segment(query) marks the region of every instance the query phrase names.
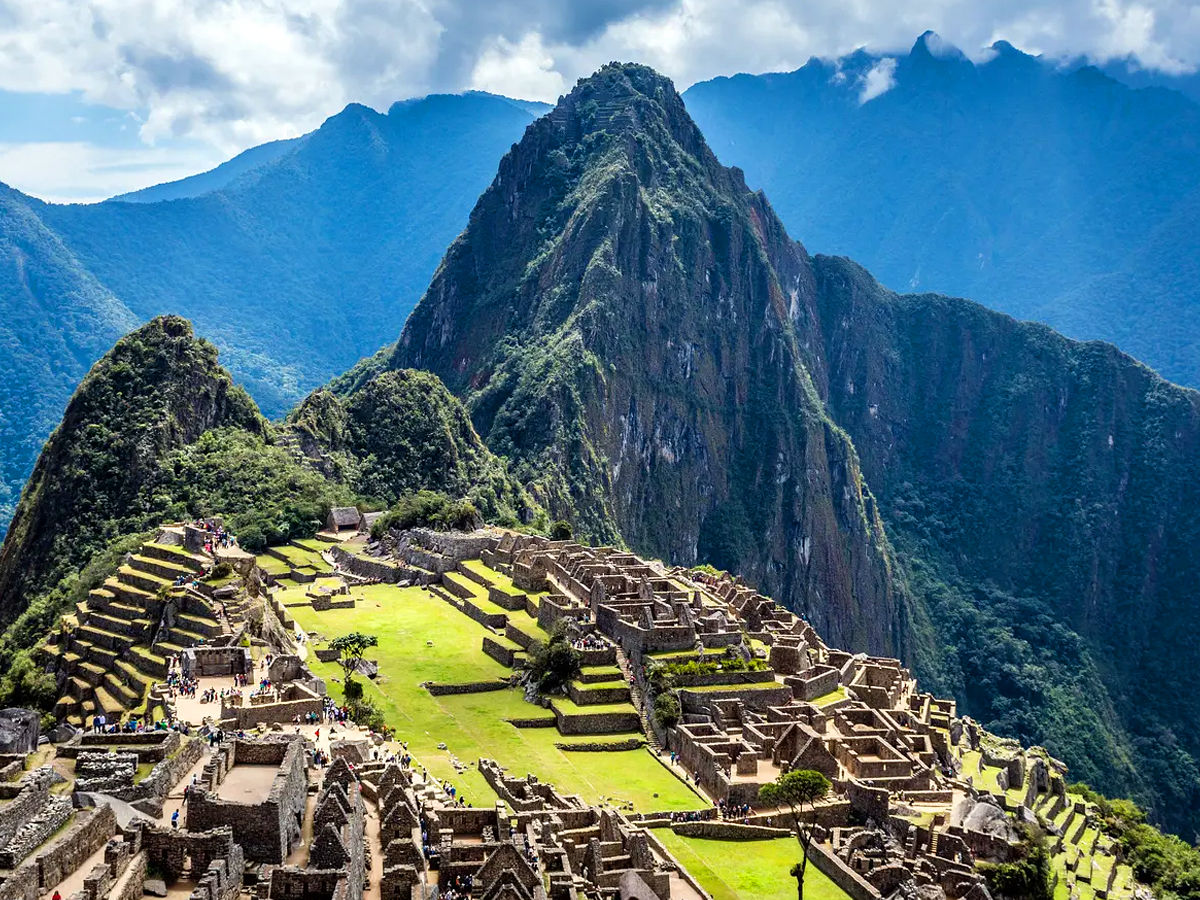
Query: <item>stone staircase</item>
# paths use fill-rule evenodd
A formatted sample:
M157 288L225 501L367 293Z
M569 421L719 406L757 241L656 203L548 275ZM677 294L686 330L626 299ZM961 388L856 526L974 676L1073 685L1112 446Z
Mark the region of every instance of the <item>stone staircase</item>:
M169 658L187 648L223 634L228 628L219 621L208 599L185 584L175 585L177 578L190 578L203 572L212 561L200 554L189 553L179 546L149 542L127 557L119 569L89 595L37 651L41 661L53 667L63 692L54 709L56 717L82 727L94 714L104 714L113 722L144 705L149 686L167 676Z
M627 656L622 648L617 645L616 650L616 662L626 683L630 685L630 700L637 711L644 732L646 736L648 748L657 755L661 754L663 750L649 717L648 708L642 686L636 677L632 677L632 670Z

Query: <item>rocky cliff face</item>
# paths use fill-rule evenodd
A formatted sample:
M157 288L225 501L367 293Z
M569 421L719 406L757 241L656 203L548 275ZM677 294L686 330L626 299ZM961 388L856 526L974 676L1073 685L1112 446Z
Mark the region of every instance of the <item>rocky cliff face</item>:
M156 318L119 341L92 369L72 397L62 422L48 441L25 488L0 553L0 624L11 622L33 596L84 564L94 550L126 530L121 521L139 521L143 510L138 491L155 475L159 461L167 454L194 441L207 430L227 425L261 433L265 425L251 400L218 365L216 348L194 336L187 320L172 316Z
M1044 741L1072 764L1076 776L1137 792L1172 828L1187 829L1200 792L1196 771L1200 742L1192 725L1200 718L1200 699L1190 685L1200 659L1194 636L1200 623L1196 587L1200 569L1200 394L1171 384L1107 344L1072 342L1042 326L1019 322L969 302L930 295L898 296L883 289L861 268L844 259L815 258L824 393L835 419L850 432L893 537L926 567L921 603L931 616L940 673L972 713L1028 740ZM976 621L975 631L995 628L995 640L980 640L970 662L954 635L957 612L945 594L957 590L986 616L1000 610L999 622ZM1025 657L1009 658L1003 644L1015 637L1031 648Z
M719 166L668 80L643 67L612 64L580 84L507 155L411 318L387 365L429 369L465 400L477 428L494 452L507 456L540 501L593 541L625 540L636 549L684 564L705 560L736 570L775 597L808 614L835 643L884 652L904 653L907 611L893 580L890 550L850 441L828 418L805 364L796 323L814 321L815 285L810 258L787 235L763 196L748 190L739 172Z

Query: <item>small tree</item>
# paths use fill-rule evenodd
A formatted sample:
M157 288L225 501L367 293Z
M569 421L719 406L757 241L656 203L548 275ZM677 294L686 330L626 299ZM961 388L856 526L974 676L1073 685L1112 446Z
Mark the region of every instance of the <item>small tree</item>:
M790 874L797 879L797 900L803 900L804 888L804 877L807 865L810 847L815 829L815 816L806 821L802 817L806 807L812 812L817 802L827 796L832 784L822 773L812 770L792 770L782 774L773 782L762 786L759 792L759 800L766 805L788 808L794 825L802 852L802 860L791 868Z
M378 640L376 636L356 632L352 632L336 638L330 642L330 648L339 651L338 664L343 668L345 675L344 680L345 684L344 688L347 698L351 698L353 690L350 686L353 680L353 676L362 660L367 649L377 646ZM361 687L356 694L361 697Z
M567 636L564 624L561 620L556 624L548 642L536 644L530 652L529 667L532 678L540 694L551 694L561 692L569 682L580 674L582 654L572 646Z
M555 541L564 540L571 540L573 537L573 529L569 522L565 520L557 520L552 525L550 531L550 538Z
M670 691L658 694L655 698L653 707L655 719L660 727L667 728L675 726L681 718L681 709L678 700Z

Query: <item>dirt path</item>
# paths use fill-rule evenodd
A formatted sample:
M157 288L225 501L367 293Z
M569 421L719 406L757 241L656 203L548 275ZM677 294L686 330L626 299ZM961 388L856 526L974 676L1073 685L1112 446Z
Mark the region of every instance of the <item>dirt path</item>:
M365 828L366 845L370 855L370 867L367 874L368 883L363 896L363 900L379 900L381 893L381 883L384 865L383 852L380 835L380 823L378 810L374 803L365 803L366 807Z
M84 880L94 866L104 861L105 846L101 847L87 858L72 872L58 884L50 888L41 895L46 900L50 900L56 891L64 898L69 898L75 893L83 890Z

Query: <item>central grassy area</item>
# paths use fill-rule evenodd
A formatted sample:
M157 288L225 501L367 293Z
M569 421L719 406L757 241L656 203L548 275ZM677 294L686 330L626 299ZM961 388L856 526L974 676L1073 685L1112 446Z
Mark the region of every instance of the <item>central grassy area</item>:
M655 830L655 835L715 900L793 900L796 896L796 881L789 873L790 867L800 859L800 848L793 837L753 841L729 841L684 837L664 828ZM805 900L848 900L848 895L816 868L810 859L805 876Z
M532 773L565 793L577 793L589 802L629 802L642 811L670 811L704 808L706 802L678 780L648 750L604 751L563 750L555 746L618 740L638 735L562 736L553 725L553 712L525 701L517 689L434 696L421 686L423 682L458 683L506 679L512 671L482 653L482 638L493 633L423 588L376 585L352 589L356 608L317 612L307 605L289 606L288 611L304 631L329 639L354 630L377 635L380 645L367 653L380 664L380 674L376 682L365 682L366 696L379 706L420 763L441 779L449 779L474 806L493 802L494 796L475 767L478 757L493 757L517 776ZM310 655L309 664L326 681L333 696L341 697L341 668L334 663L322 663ZM277 597L285 605L304 600L304 587L283 590ZM551 727L517 728L507 719L542 719ZM460 771L454 766L454 758L467 767Z

